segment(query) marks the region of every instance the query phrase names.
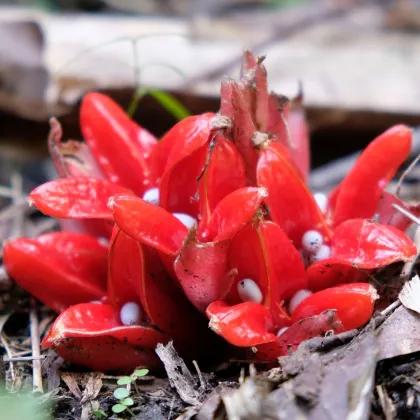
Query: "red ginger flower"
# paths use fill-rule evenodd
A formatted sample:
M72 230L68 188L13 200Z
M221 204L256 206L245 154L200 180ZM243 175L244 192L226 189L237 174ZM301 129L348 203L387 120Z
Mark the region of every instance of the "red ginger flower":
M304 340L331 330L336 332L361 326L371 317L376 296L375 288L367 284L356 283L330 288L325 287L354 279L355 264L371 270L415 255L415 247L400 230L367 220L374 215L363 210L377 211L381 222L396 222L389 203L396 200L382 191L408 153L411 139L407 128L400 127L373 142L346 179L331 197L326 218L305 184L309 165L307 128L300 107L290 108L284 98L268 93L265 68L248 51L245 55L242 82L225 81L222 85L221 115L205 114L185 119L170 130L157 144L129 119L120 108L103 95L89 94L83 100L81 113L82 131L90 148L74 142L62 144L56 135L49 142L61 175L70 177L45 184L32 192L31 199L40 210L52 216L98 223L98 219L117 222L110 248L106 304L84 303L68 308L60 315L44 341L47 346L54 345L66 359L101 369L126 368L141 363L152 364L156 361L151 350L157 342L173 338L186 355L191 347L190 337L199 334L207 336L198 316L191 315L185 296L197 308L209 316L211 328L232 344L242 347L257 346L257 358L272 360ZM326 271L316 262L306 270L298 250L312 247L313 238L302 239L312 229L331 250L331 263ZM366 177L366 160L375 160L374 170L368 177L369 194L363 194L363 204L348 211L345 203L354 199L352 192L360 190L360 181ZM58 309L77 302L50 300L33 290L29 277L15 268L15 279L42 300ZM86 165L62 155L70 148ZM23 267L14 255L10 253L8 267ZM320 290L300 302L302 289ZM382 154L390 148L396 152L388 159L374 157ZM42 274L38 281L54 292L52 280L42 280ZM116 347L121 358L110 360L109 350ZM30 250L22 250L21 261L33 259ZM128 317L140 325L123 326ZM179 219L195 223L189 230ZM268 214L258 210L263 199ZM151 194L159 206L149 203ZM143 344L142 353L137 345L140 338ZM399 219L397 228L404 229ZM312 249L318 252L320 243ZM87 297L79 295L81 303Z

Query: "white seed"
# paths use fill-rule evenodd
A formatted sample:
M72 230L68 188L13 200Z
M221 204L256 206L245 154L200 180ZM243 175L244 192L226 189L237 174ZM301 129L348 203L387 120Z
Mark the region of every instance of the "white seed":
M151 203L157 205L159 205L159 196L160 198L159 192L159 188L155 187L156 188L151 188L145 191L142 198L143 200Z
M310 252L313 253L317 251L323 243L323 238L320 232L319 232L315 230L310 230L306 232L305 232L302 238L302 246L305 250Z
M173 213L173 217L174 216L179 220L189 229L191 229L197 223L196 219L191 216L187 214L181 213Z
M238 282L237 287L238 293L242 301L246 302L250 302L261 303L263 300L263 296L261 291L259 287L255 281L251 279L244 279Z
M287 327L282 327L284 328L280 328L277 333L277 335L276 333L277 337L281 337L279 336L281 335L289 328Z
M327 209L328 200L326 195L322 193L315 193L314 196L314 198L318 206L323 213L325 213Z
M288 306L289 312L291 314L292 314L300 303L305 299L311 295L313 295L311 291L304 289L300 289L302 290L297 291L293 297L291 299Z
M120 314L120 318L123 325L134 325L138 324L141 318L141 310L140 306L136 303L132 302L127 302L121 307Z
M331 248L327 245L321 245L317 251L310 257L311 263L313 263L329 258L331 255Z

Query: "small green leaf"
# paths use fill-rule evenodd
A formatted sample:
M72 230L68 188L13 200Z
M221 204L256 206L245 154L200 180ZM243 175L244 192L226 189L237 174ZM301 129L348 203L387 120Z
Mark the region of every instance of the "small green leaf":
M121 404L116 404L112 407L112 411L117 414L122 412L126 410L127 407L125 405Z
M152 96L155 100L159 102L161 106L174 116L176 119L180 121L187 117L191 115L188 109L177 99L172 95L160 90L152 89L148 89L147 93Z
M147 369L139 369L135 370L135 371L133 375L135 375L137 377L141 377L146 376L149 372L149 370Z
M95 416L96 418L101 419L108 416L106 414L104 411L104 410L99 409L101 410L93 410L92 412Z
M126 398L122 400L120 400L120 403L126 406L131 406L135 403L134 402L132 398Z
M117 388L114 392L114 396L119 400L123 399L129 396L129 391L125 388Z
M132 380L133 379L127 376L123 376L125 377L121 377L117 382L118 385L126 385L131 383Z

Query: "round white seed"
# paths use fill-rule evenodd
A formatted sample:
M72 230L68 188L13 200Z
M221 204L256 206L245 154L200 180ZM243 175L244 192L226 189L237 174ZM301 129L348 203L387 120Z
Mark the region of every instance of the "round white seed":
M327 245L321 245L317 251L310 257L311 263L313 263L329 258L331 255L331 248Z
M277 333L277 335L276 333L277 337L279 337L289 328L287 327L282 327L284 328L280 328Z
M141 318L141 310L140 306L136 303L132 302L126 302L121 308L120 313L120 317L122 324L127 326L134 325L138 324Z
M142 198L143 200L151 203L157 205L159 204L159 189L156 187L152 188L151 188L145 191Z
M197 223L196 219L191 216L187 214L181 213L173 213L173 217L174 216L179 220L189 229L191 229Z
M315 193L314 196L314 198L318 206L323 213L325 213L327 209L328 201L327 197L325 194L321 193Z
M291 299L288 306L289 312L291 314L292 314L300 303L305 299L311 295L313 295L311 291L304 289L300 289L302 290L297 291Z
M242 301L246 302L250 302L261 303L263 300L263 296L261 290L255 281L251 279L242 279L237 285L238 294Z
M305 232L302 238L302 246L305 250L310 252L313 253L317 251L323 243L323 238L320 232L319 232L315 230L310 230L306 232Z

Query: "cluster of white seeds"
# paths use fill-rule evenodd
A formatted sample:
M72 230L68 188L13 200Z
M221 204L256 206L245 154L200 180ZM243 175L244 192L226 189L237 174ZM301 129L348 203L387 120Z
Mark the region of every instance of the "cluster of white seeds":
M323 243L323 238L320 232L313 230L309 230L303 235L302 240L302 248L299 252L303 261L305 266L330 257L331 255L331 248L327 245Z

